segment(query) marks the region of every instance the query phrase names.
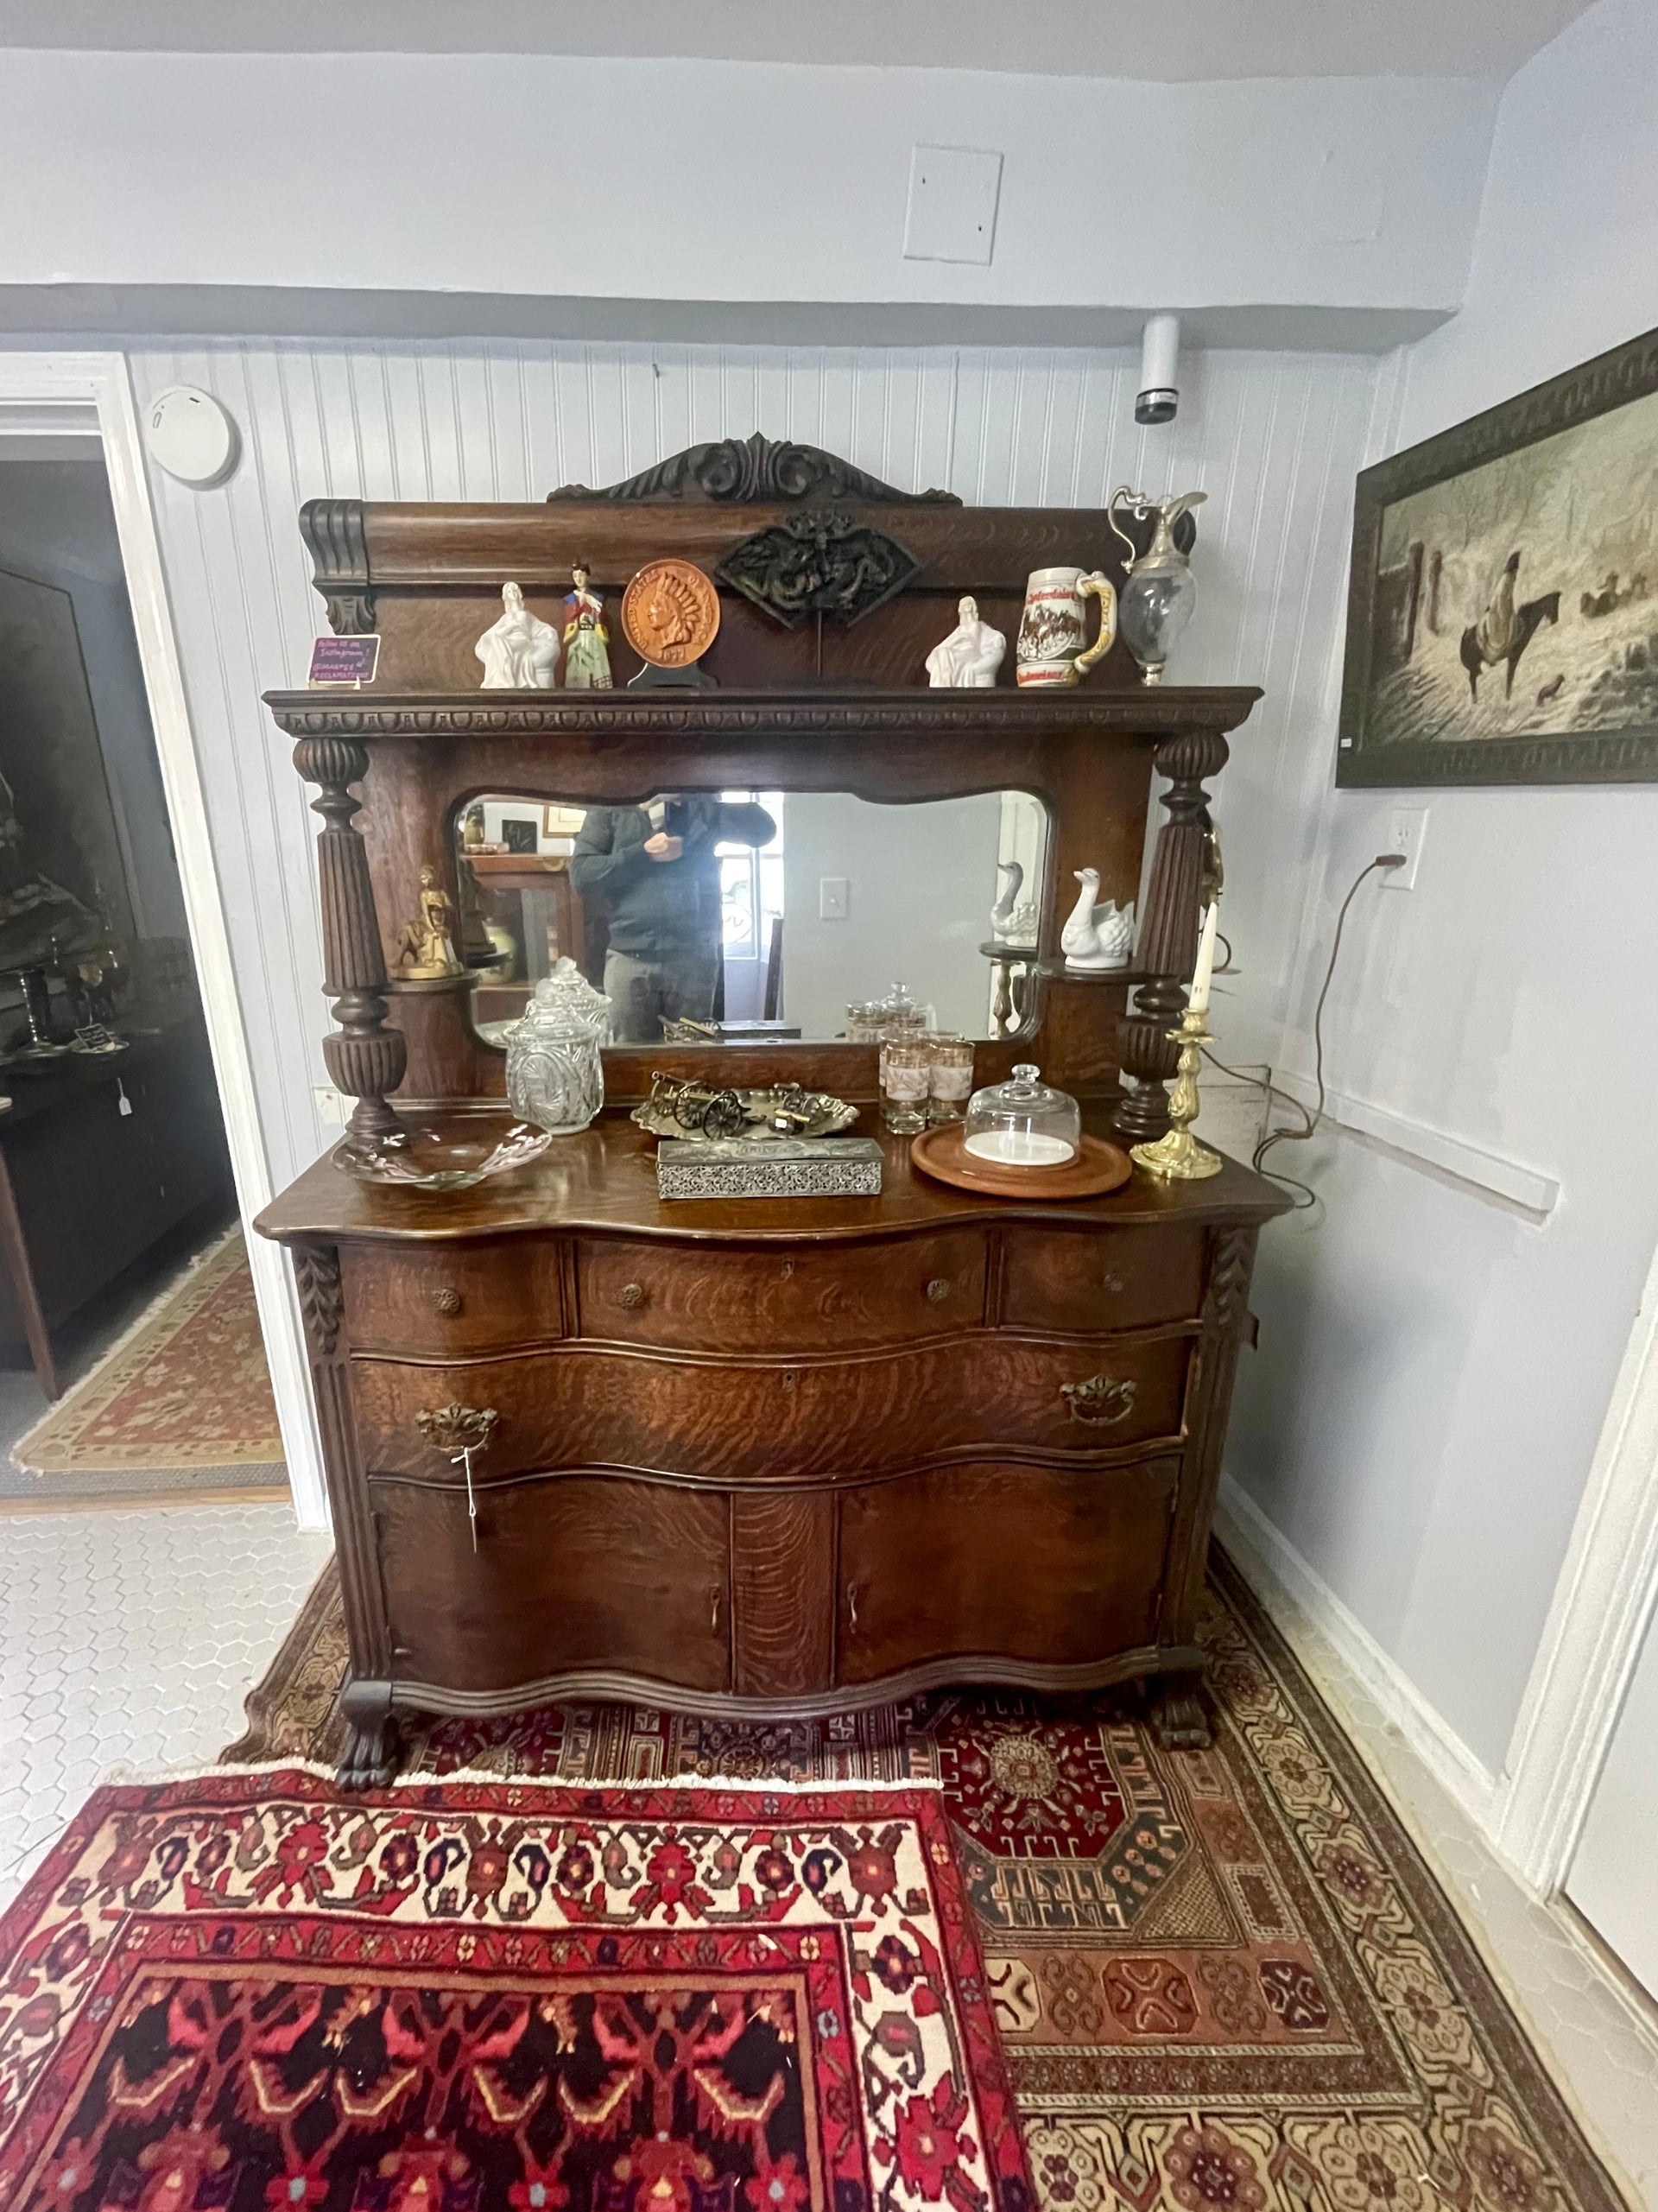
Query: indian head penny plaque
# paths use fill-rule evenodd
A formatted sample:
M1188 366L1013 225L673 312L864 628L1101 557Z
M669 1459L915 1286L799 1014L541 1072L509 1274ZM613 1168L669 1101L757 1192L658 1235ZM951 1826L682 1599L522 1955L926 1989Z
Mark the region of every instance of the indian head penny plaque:
M664 557L639 569L626 587L622 604L622 622L627 639L643 661L662 669L682 669L699 660L712 643L719 628L720 611L718 592L709 577L692 561Z

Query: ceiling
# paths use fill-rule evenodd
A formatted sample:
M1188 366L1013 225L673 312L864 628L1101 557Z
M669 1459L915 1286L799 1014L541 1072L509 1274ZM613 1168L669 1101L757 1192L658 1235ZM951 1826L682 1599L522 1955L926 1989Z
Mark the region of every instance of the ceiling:
M510 52L939 67L1175 81L1280 76L1476 76L1500 82L1584 11L1591 0L1044 0L1023 6L1003 0L0 0L0 47L227 52Z

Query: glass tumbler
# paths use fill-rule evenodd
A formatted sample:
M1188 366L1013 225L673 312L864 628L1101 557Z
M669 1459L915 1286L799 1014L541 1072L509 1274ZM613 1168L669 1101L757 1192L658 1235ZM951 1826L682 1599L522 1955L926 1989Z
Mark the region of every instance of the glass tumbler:
M973 1085L974 1046L971 1041L957 1038L933 1037L928 1043L929 1079L928 1123L934 1125L962 1122Z
M884 1126L893 1134L908 1135L918 1133L927 1125L930 1080L930 1048L927 1042L889 1039L882 1055L882 1084Z

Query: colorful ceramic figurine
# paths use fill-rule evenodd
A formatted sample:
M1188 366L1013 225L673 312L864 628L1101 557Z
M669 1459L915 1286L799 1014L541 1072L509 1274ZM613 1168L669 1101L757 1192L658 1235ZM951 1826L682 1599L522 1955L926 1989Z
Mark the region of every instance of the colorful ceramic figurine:
M608 650L609 631L604 618L604 599L590 588L590 572L585 563L577 563L572 570L573 589L564 599L565 688L611 688L612 678Z

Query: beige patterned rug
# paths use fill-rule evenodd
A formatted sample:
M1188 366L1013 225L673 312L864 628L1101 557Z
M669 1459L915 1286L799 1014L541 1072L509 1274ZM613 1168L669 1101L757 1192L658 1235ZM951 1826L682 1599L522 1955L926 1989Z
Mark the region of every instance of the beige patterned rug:
M170 1478L169 1486L193 1490L207 1476L254 1486L282 1487L287 1476L244 1240L239 1228L203 1256L162 1294L119 1342L13 1448L13 1459L25 1475L66 1478L149 1476ZM78 1494L98 1495L101 1484L78 1486Z
M1054 1701L990 1691L941 1693L826 1721L750 1725L616 1705L547 1707L500 1721L427 1721L412 1726L408 1763L440 1775L464 1769L604 1784L695 1774L822 1782L940 1781L977 1927L1038 2197L1048 2212L1610 2212L1622 2203L1458 1917L1352 1746L1235 1573L1218 1557L1200 1632L1210 1657L1218 1727L1212 1751L1168 1754L1159 1749L1136 1692ZM334 1757L342 1734L335 1701L347 1661L337 1579L331 1567L248 1707L251 1726L227 1761Z

